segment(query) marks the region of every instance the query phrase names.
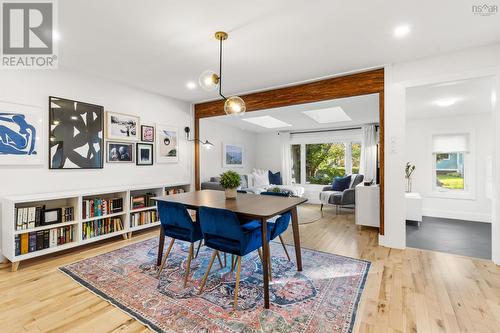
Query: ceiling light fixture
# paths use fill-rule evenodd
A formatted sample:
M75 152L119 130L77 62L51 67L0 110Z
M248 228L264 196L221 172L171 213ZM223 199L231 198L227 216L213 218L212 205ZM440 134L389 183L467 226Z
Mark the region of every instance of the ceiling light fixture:
M448 107L454 105L460 99L456 98L442 98L444 99L439 99L434 102L434 104L440 107Z
M211 91L216 89L218 86L219 90L219 94L225 101L224 110L227 115L239 115L243 114L246 110L246 105L242 98L236 96L232 96L228 98L222 94L222 53L223 41L228 38L228 33L221 31L215 32L215 37L219 42L219 72L218 74L211 70L207 70L202 73L199 78L199 84L201 88L207 91Z
M404 37L408 35L410 31L410 26L408 25L400 25L394 29L394 36L398 38L400 38Z

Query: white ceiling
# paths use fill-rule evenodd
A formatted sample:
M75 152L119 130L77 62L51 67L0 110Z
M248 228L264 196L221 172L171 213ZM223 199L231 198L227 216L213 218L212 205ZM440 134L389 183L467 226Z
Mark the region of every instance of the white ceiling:
M492 95L494 90L494 77L479 78L415 87L407 89L406 96L406 107L407 117L411 119L430 118L461 115L474 114L493 111ZM451 100L456 101L452 106L441 107L436 104L437 102Z
M269 129L241 120L245 118L250 118L268 115L292 125L291 127L287 127L281 128L281 130L290 131L313 130L357 126L364 124L375 123L379 122L379 94L366 95L332 100L327 101L303 104L246 113L242 116L221 116L201 119L200 127L206 121L214 121L222 124L239 128L248 131L257 133L274 132L279 131L280 128ZM318 123L303 113L303 111L321 109L341 106L342 110L353 120L325 124Z
M218 70L218 44L212 34L219 29L230 33L225 48L224 74L225 94L241 93L384 64L403 61L474 46L489 44L500 41L500 14L487 17L472 14L470 1L443 0L439 1L423 0L417 1L383 0L362 1L318 0L257 0L181 1L159 0L73 0L58 2L60 66L96 75L150 91L188 101L197 101L218 98L215 92L208 93L200 89L190 90L185 87L188 81L197 81L198 75L205 69ZM398 39L393 36L393 31L399 24L409 24L412 28L409 37ZM491 0L492 5L500 0Z

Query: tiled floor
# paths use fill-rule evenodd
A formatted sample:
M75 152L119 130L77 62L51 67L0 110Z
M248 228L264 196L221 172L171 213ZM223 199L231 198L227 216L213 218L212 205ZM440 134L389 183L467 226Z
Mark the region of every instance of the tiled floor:
M406 231L406 241L408 247L438 251L467 256L486 259L491 259L491 223L485 223L448 219L429 217L423 217L423 220L419 228L415 222L407 222Z

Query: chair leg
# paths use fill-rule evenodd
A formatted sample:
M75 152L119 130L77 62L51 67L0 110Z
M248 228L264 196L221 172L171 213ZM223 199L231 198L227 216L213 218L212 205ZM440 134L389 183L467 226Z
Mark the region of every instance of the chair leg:
M170 252L174 244L175 240L176 239L172 238L166 253L160 266L158 272L157 277L159 277L163 268L164 268L166 262Z
M237 310L238 297L239 287L240 278L241 264L241 256L238 256L237 259L237 266L236 277L234 293L234 299L233 310Z
M267 257L268 262L269 272L269 281L272 281L272 270L271 259L271 255L269 243L268 241L267 247L268 259Z
M231 258L231 272L233 272L235 268L236 264L235 256L232 253Z
M200 294L202 293L204 288L209 274L216 256L218 253L217 249L216 251L215 249L214 252L213 252L206 272L202 280L200 288L198 294Z
M279 238L282 245L285 253L288 259L288 261L291 261L290 257L285 244L281 235L279 235Z
M224 268L227 267L227 255L225 251L224 254Z
M221 270L223 267L223 266L221 258L219 252L217 252L217 258L219 262Z
M323 209L323 202L320 207L320 211L324 210Z
M196 253L194 257L195 258L197 258L201 247L202 241L203 240L200 240L198 246Z
M258 248L258 254L261 262L263 265L263 260L262 253L260 248Z
M187 261L185 274L184 281L184 288L186 288L187 283L190 271L190 266L194 251L194 245L192 242L189 249L189 253Z

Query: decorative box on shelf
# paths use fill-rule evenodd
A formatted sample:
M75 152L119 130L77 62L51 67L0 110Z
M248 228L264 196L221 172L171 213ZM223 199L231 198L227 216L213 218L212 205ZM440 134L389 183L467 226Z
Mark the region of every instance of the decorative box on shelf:
M190 190L190 183L185 183L119 187L69 192L34 194L5 197L1 199L2 209L2 253L12 264L12 271L16 271L21 261L33 258L104 239L120 235L125 239L132 236L132 232L159 225L159 218L156 211L156 203L149 198L164 195L175 189L179 192L186 192ZM143 197L144 206L132 208L132 198Z

